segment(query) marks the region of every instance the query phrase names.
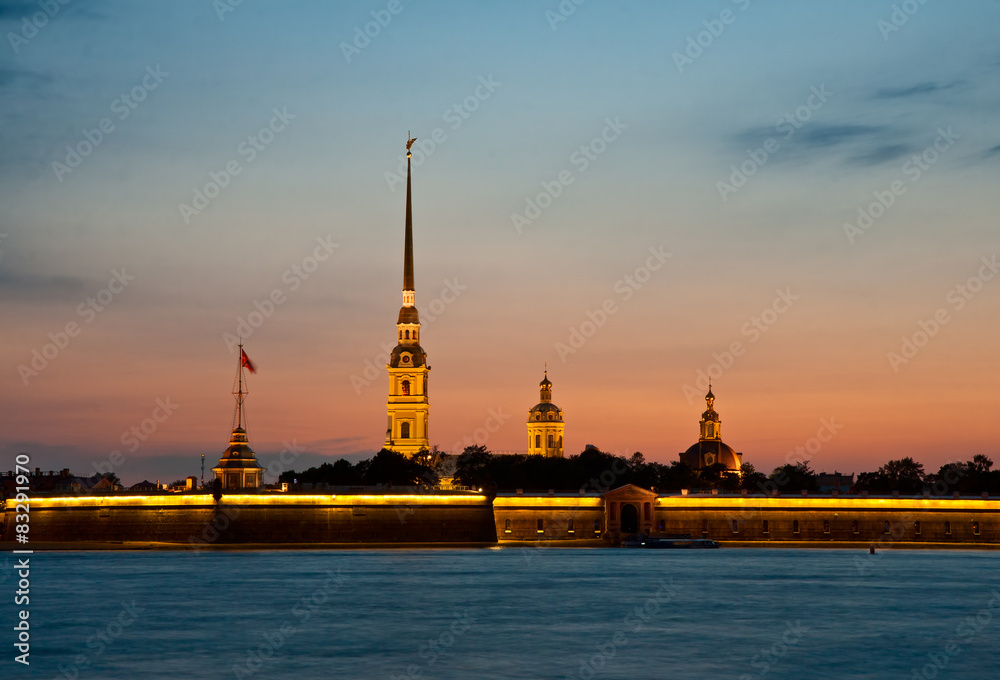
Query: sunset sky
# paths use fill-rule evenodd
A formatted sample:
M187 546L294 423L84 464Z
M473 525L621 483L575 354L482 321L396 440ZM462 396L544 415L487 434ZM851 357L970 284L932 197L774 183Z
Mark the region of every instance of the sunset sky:
M408 130L418 139L413 160L416 297L430 366L431 442L448 451L476 439L497 451L527 450L525 421L547 361L555 403L565 411L567 455L586 445L668 463L695 441L709 372L726 442L767 473L832 421L837 432L809 455L814 470L871 471L891 458L914 456L930 469L983 452L1000 461L996 430L1000 285L1000 116L1000 2L902 3L879 1L545 2L79 2L48 17L36 2L0 1L0 116L0 361L0 469L11 469L15 452L29 452L33 467L90 472L118 450L125 460L113 469L126 482L183 478L217 462L231 432L236 351L228 339L241 331L256 368L248 400L250 442L265 466L289 443L299 450L293 468L371 456L385 441L387 380L384 353L394 342L402 273L404 186L400 172Z

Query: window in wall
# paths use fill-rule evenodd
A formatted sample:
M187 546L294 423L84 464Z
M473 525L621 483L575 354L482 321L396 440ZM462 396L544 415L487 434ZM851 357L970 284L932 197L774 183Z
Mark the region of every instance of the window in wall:
M567 531L570 535L575 533L574 519L570 518L567 523Z
M410 383L408 380L404 380L401 385L402 391L402 396L410 396Z
M769 520L764 519L762 523L762 533L765 534L769 534Z
M732 533L736 534L740 531L739 530L738 520L733 519L731 523L732 525Z
M852 523L852 530L853 534L859 534L860 532L859 525L859 521L857 520L853 520Z
M658 529L661 533L665 531L665 521L664 519L660 519L658 525Z
M951 535L951 522L947 520L944 524L945 530L945 534L947 535Z
M921 530L920 521L915 521L914 524L914 533L915 535L919 535L921 534Z
M707 536L708 532L708 521L706 520L702 520L702 534Z
M542 519L537 519L536 533L540 533L538 534L544 533L544 520Z
M535 439L535 448L541 448L541 436L540 434L536 434Z
M506 518L504 528L505 533L511 533L511 520Z
M823 524L823 528L824 534L830 534L830 521L828 520L824 520Z
M410 438L410 424L407 422L403 422L400 427L400 438L405 439Z
M548 448L553 448L554 444L554 439L552 434L548 434Z
M979 536L980 534L980 525L979 521L973 521L972 523L974 535Z
M594 532L597 536L601 533L602 529L601 524L601 519L600 521L599 519L594 521Z
M794 520L793 523L793 534L798 534L800 533L799 528L799 520Z
M890 532L890 523L888 520L884 521L883 529L883 533L885 534L889 534Z
M408 330L406 331L405 332L405 338L408 339L410 338L410 331Z

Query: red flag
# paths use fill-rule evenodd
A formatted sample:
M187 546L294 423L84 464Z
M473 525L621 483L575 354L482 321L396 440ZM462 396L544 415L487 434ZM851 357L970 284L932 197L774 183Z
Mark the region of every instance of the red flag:
M242 366L247 368L251 373L256 373L256 369L254 365L250 360L245 351L241 349L241 356Z

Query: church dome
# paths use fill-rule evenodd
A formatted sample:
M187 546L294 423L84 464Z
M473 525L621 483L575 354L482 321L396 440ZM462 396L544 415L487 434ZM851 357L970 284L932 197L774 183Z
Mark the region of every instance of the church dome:
M550 402L541 402L531 409L529 413L534 414L538 413L543 414L551 412L557 415L559 414L560 410L557 406Z
M696 470L718 463L725 465L728 470L739 471L741 466L741 455L736 452L729 446L720 440L703 440L694 444L680 456L680 460Z

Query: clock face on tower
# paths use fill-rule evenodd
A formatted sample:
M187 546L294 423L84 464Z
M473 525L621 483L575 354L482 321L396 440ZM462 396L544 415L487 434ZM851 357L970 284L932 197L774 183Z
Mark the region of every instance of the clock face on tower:
M407 354L403 354L401 358L402 363L407 364L411 363L410 362L410 356Z

